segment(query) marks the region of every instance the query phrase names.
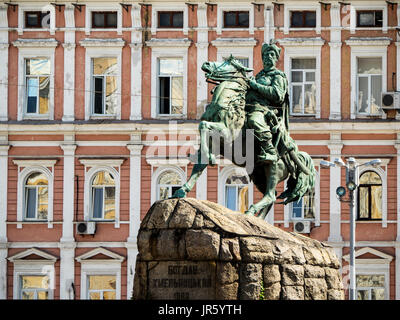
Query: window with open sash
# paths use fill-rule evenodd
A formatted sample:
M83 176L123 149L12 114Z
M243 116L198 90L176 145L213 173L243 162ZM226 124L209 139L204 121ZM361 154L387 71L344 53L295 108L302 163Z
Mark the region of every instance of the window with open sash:
M180 175L176 172L172 170L168 170L163 172L162 172L159 178L158 177L157 190L157 200L162 200L167 199L173 195L175 191L176 191L181 188L182 184L182 181Z
M239 211L244 213L249 207L249 182L247 177L242 175L238 175L233 172L227 179L225 183L225 206L230 209L235 211Z
M50 77L51 73L50 60L45 58L31 58L29 59L25 59L25 74L26 96L26 100L25 113L28 115L45 115L49 113L49 105L50 83Z
M50 12L48 11L43 12L41 11L26 11L24 12L25 22L25 28L29 29L30 28L49 28L50 26Z
M381 10L361 10L356 12L357 14L357 27L382 27L383 23L383 11Z
M41 275L21 275L20 278L20 299L25 300L47 300L49 295L49 277Z
M367 115L377 115L381 114L381 104L382 82L382 58L371 57L366 58L357 58L357 92L358 96L357 103L357 113Z
M372 171L368 171L363 173L360 177L359 181L358 194L358 220L382 220L382 181L380 176L376 172Z
M290 14L290 27L293 28L315 28L316 26L316 11L291 11Z
M183 73L184 67L182 58L160 58L158 61L158 91L159 95L158 102L158 115L182 115L184 102L183 99Z
M316 58L293 58L291 61L290 94L291 108L291 115L312 115L316 114L316 85L315 81L316 77Z
M24 201L25 205L25 220L47 220L48 212L48 179L42 172L36 172L29 175L26 180L25 185L25 197Z
M92 206L91 218L94 220L115 220L115 194L116 190L114 177L110 173L106 171L99 171L94 177L91 184Z
M117 92L118 68L117 57L101 57L92 59L92 115L97 116L103 116L101 115L110 116L115 115L117 107L117 100L118 102Z
M248 28L249 26L249 12L247 11L224 11L223 15L224 17L224 28Z
M90 300L116 300L116 275L89 275L88 278L88 296Z
M92 12L92 28L117 28L117 12L112 11L110 12L104 11L106 12Z
M159 11L158 14L158 27L161 28L183 28L183 12L181 11Z
M356 275L356 280L357 300L385 300L385 275L362 275L358 274L360 275Z

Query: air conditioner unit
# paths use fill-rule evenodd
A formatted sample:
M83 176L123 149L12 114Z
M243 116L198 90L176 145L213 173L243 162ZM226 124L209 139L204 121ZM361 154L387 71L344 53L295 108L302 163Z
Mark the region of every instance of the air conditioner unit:
M311 227L311 222L309 221L298 221L294 222L294 232L301 233L310 233Z
M85 221L87 222L78 222L76 226L76 230L77 234L95 234L96 228L96 223L94 222L89 222Z
M381 95L382 109L387 110L400 109L400 92L383 92Z

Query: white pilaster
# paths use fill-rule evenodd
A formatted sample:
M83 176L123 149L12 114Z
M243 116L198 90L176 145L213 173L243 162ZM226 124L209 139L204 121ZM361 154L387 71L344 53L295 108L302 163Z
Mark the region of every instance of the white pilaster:
M207 168L205 168L201 175L198 179L196 183L196 198L200 200L207 200Z
M341 39L341 23L340 8L340 4L335 3L331 5L330 15L331 13L331 32L329 45L330 47L330 114L329 119L334 120L339 120L341 117L341 48L342 44Z
M264 8L264 43L271 43L269 42L275 38L274 30L275 32L274 23L274 16L273 14L274 6L271 1L267 3L265 3Z
M341 221L340 202L337 198L336 194L336 190L341 184L341 167L330 167L330 191L329 195L330 203L330 230L329 234L328 241L333 242L338 242L342 241L341 232ZM335 157L340 157L343 146L340 133L331 134L331 140L327 147L330 149L330 160L333 161Z
M131 49L131 109L130 120L138 120L142 119L141 105L142 81L142 42L141 19L141 14L140 16L141 9L140 5L134 4L133 3L131 11L132 25L133 30L131 36L132 41L130 45Z
M75 242L71 242L65 243L61 242L59 243L60 253L60 299L69 300L73 300L74 298L72 285L74 281L75 260L74 260L76 244Z
M8 153L9 145L1 145L0 148L0 299L7 299L7 257L8 253L7 244L7 226L6 222L7 218L7 192L8 170Z
M63 100L64 104L62 121L74 121L75 118L74 113L75 73L75 31L73 31L75 27L74 14L74 7L71 5L66 5L64 13L65 19L66 30L64 33L64 41L63 45L64 49L64 95Z
M0 121L7 121L8 119L8 65L8 46L9 48L8 39L8 31L7 6L0 5Z
M400 133L397 133L397 140L395 144L395 148L397 149L397 181L396 185L397 193L397 230L396 241L400 242ZM400 300L400 295L399 298Z

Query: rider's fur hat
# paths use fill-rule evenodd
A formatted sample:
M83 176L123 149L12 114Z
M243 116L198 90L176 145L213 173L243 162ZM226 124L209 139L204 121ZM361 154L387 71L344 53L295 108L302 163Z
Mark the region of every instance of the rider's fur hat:
M273 50L276 54L278 58L280 56L281 48L280 48L274 43L264 43L261 50L261 54L263 55L265 51L268 51Z

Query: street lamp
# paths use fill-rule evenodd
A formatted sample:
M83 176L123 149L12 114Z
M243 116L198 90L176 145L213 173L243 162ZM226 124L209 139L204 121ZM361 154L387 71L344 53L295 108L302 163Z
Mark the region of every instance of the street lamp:
M354 157L349 157L346 164L341 158L335 158L333 163L329 161L322 160L320 163L321 166L326 168L333 167L346 167L346 186L349 193L349 197L346 201L343 197L346 195L346 190L343 186L339 186L336 191L339 201L344 202L348 202L350 209L350 281L349 300L355 300L356 277L355 270L355 213L354 206L355 200L354 193L358 186L359 167L364 166L373 166L375 167L381 164L381 160L377 159L358 165Z

